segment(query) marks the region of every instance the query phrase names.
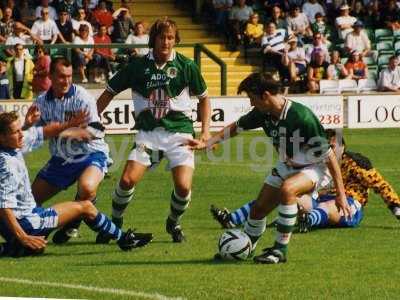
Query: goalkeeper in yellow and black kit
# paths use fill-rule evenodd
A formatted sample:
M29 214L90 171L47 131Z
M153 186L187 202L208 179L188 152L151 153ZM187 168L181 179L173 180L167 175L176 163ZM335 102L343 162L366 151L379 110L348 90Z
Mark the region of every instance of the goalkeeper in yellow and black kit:
M359 225L363 217L363 209L367 204L370 189L381 196L388 208L399 221L400 219L400 198L391 186L373 166L369 159L361 154L348 151L345 150L345 145L344 140L338 143L335 130L327 130L327 135L330 140L330 144L338 155L347 199L350 206L352 214L351 219L345 219L338 211L335 205L335 190L318 191L318 195L307 195L298 200L300 208L298 218L299 232L308 232L311 228L339 227L355 227ZM231 228L241 225L247 218L249 210L254 201L248 203L231 213L226 209L221 210L211 205L211 211L215 219L225 228Z

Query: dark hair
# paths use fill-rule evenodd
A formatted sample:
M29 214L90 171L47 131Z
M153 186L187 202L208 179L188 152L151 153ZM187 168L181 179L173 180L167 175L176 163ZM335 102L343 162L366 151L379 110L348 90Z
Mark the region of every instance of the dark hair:
M163 20L159 19L151 26L149 36L149 42L148 44L150 48L154 48L155 42L156 37L164 31L168 29L172 29L175 30L175 40L177 45L180 41L180 38L178 29L175 21L172 20L167 18L161 19Z
M35 46L34 53L36 56L40 50L44 52L43 53L47 55L48 54L46 50L43 45L36 44L38 45Z
M247 94L251 93L255 95L261 96L266 90L273 95L275 95L282 92L282 86L280 81L275 80L271 73L252 73L241 82L236 93L240 94L245 91Z
M71 63L67 58L63 57L57 57L51 61L50 68L50 74L54 74L56 70L57 66L58 65L60 64L64 66L65 67L70 67L71 65Z
M79 29L79 31L89 31L89 26L86 24L80 24Z
M9 112L4 112L0 113L0 134L3 135L9 133L10 128L10 124L17 120L18 120L19 116L16 111L13 111Z

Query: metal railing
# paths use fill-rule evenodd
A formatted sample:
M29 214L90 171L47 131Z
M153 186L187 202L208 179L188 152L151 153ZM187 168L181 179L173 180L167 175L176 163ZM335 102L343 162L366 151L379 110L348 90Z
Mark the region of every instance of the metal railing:
M179 44L175 46L178 48L187 48L194 47L194 60L198 66L201 72L201 53L204 53L211 59L220 66L221 79L220 86L221 95L227 95L227 66L225 62L219 57L212 52L212 51L202 44ZM71 61L72 55L72 49L83 48L101 48L120 49L143 48L147 48L149 45L135 45L120 43L115 43L111 44L101 44L89 45L67 44L47 44L43 45L44 48L49 49L55 49L57 50L62 49L66 50L65 56ZM0 50L8 48L13 48L13 45L0 45ZM33 49L37 46L33 45L24 45L25 48L29 49Z

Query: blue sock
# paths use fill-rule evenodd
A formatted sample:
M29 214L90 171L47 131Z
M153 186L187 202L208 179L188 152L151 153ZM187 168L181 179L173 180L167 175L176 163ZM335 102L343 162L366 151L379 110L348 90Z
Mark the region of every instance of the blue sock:
M255 200L252 201L247 203L241 207L230 214L230 219L234 225L242 225L247 219L249 215L251 207L255 202Z
M93 231L111 235L113 240L118 240L121 238L122 234L122 230L115 225L107 216L99 212L93 221L88 221L86 222L87 224Z
M326 212L323 209L319 208L314 208L310 213L308 217L310 221L312 227L327 227L329 223L328 222L328 216Z

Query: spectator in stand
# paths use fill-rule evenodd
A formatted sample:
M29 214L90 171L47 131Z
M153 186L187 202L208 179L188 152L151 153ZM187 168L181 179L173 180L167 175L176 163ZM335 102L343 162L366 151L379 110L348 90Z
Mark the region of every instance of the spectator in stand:
M340 7L340 16L336 18L335 23L337 29L338 35L339 38L343 40L346 38L347 34L351 32L353 30L352 26L357 20L356 18L350 15L349 16L349 11L350 7L346 4L345 4Z
M324 9L321 4L318 3L317 0L309 0L303 4L302 9L303 12L307 17L310 24L315 22L315 15L318 13L322 15L323 16L325 16L325 12Z
M144 22L140 21L135 23L134 28L134 33L129 34L129 35L125 42L126 44L137 45L148 45L149 41L149 36L146 32L146 30ZM128 54L135 56L143 56L148 54L149 50L150 49L146 47L144 48L130 48L128 49L130 53Z
M363 2L359 0L355 1L352 1L351 10L352 11L352 15L359 20L361 20L364 16L366 12L363 5Z
M78 11L78 8L76 4L75 0L60 0L57 5L57 10L59 13L62 12L67 12L69 17L77 15Z
M23 26L20 22L16 22L15 21L14 26L13 34L9 36L5 42L5 45L9 46L13 46L17 44L19 44L24 45L22 46L28 45L33 43L32 37L26 34L25 33L25 26ZM5 49L5 54L10 57L15 55L14 49L12 48L7 48L9 49ZM28 49L24 49L25 54L24 52L26 58L31 58L31 56Z
M349 33L346 37L345 42L345 49L349 54L356 50L356 51L361 53L362 56L366 56L371 54L371 43L369 39L367 34L363 31L363 23L360 21L356 21L353 25L353 31Z
M325 79L327 79L327 72L329 64L325 59L325 53L321 51L316 51L313 55L312 59L309 65L308 66L307 72L308 88L311 93L315 93L319 92L319 84L320 80Z
M399 60L396 56L392 56L391 58L390 56L388 67L380 72L380 74L378 82L378 87L380 91L400 92L400 73Z
M133 32L134 28L134 23L129 13L129 9L121 7L113 13L113 17L114 19L113 24L112 41L118 43L124 43L131 32Z
M331 53L330 59L330 63L327 69L327 79L330 80L336 80L349 78L349 75L347 70L341 62L340 54L339 51L335 50Z
M98 7L94 10L93 15L93 17L98 26L105 25L107 29L107 30L112 26L113 22L113 18L112 14L107 8L107 6L106 1L102 0L101 2L100 0Z
M310 24L306 15L300 11L300 7L296 5L291 8L289 16L288 15L287 21L291 34L295 34L298 39L299 43L302 44L306 43L309 39L311 30L310 29Z
M72 43L73 39L74 30L73 27L71 19L70 21L70 16L68 12L65 10L61 10L63 11L59 11L59 17L56 23L59 33L57 42L60 43L69 44L67 43Z
M314 33L313 38L312 46L307 49L306 54L306 59L309 63L316 52L320 52L324 53L325 57L325 60L328 61L330 60L330 57L327 44L324 41L322 34L317 32L318 33Z
M21 17L21 23L30 28L33 24L36 19L35 15L35 11L30 5L28 0L21 0L19 6L20 13Z
M83 0L77 2L78 8L78 12L79 10L79 9L83 9L85 12L85 20L89 22L90 24L94 24L94 26L96 22L93 16L94 7L92 8L90 7L94 4L90 1L92 0Z
M35 15L36 19L40 19L42 15L42 9L46 7L49 13L49 19L56 21L58 18L57 12L55 8L49 5L49 0L41 0L41 5L36 7L35 11Z
M276 26L277 29L286 29L284 30L288 31L288 25L287 21L284 17L282 11L280 7L276 5L274 5L271 9L271 17L268 19L267 20L265 24L269 23L270 22L274 22ZM286 32L289 34L290 34L290 32Z
M33 72L33 79L32 84L33 94L37 95L48 90L51 85L51 81L49 77L50 72L50 68L51 58L46 52L43 46L39 45L35 47L35 58L36 56Z
M230 12L229 19L229 25L230 31L228 43L232 50L237 50L237 46L241 43L242 39L242 35L246 24L253 13L253 9L249 6L247 6L245 0L238 0L237 5L233 6Z
M362 20L366 28L370 28L374 29L379 27L380 25L380 15L378 6L377 4L376 6L374 1L371 1L366 7L366 11L364 15L361 20Z
M36 20L33 25L31 29L31 33L32 35L39 44L54 44L57 40L59 32L56 24L55 21L49 18L49 12L48 8L43 8L41 13L42 15L41 19Z
M368 68L366 64L363 61L361 53L356 50L355 50L353 51L352 51L351 55L345 65L346 70L348 71L349 77L350 78L356 80L363 79L367 78L368 74Z
M115 56L110 48L95 48L93 56L94 66L94 82L97 83L104 82L102 75L101 70L103 70L108 74L108 78L112 78L112 70L110 62L115 60ZM94 44L111 44L111 40L107 33L107 29L106 25L101 25L99 28L98 34L94 36Z
M384 27L394 30L396 30L400 29L399 25L400 11L397 5L395 0L389 0L389 1L385 8L381 10L381 26Z
M5 6L11 8L12 14L12 19L15 21L21 22L21 16L19 7L17 6L16 5L14 0L7 0Z
M76 0L78 7L83 7L88 6L86 7L90 10L93 10L98 6L99 0Z
M257 13L253 13L250 17L250 18L246 26L244 33L246 39L249 44L257 44L261 45L261 39L264 33L264 29L262 24L259 23L259 16Z
M288 41L289 49L285 52L285 56L287 56L286 63L287 61L290 75L290 79L292 83L300 80L300 75L306 74L307 70L307 63L304 48L297 46L298 42L296 36L291 36Z
M79 8L78 11L76 18L77 19L72 19L72 25L74 30L74 34L79 35L80 26L82 25L86 25L88 28L89 36L92 37L93 37L93 30L92 26L86 19L86 14L85 9L81 8Z
M15 55L8 61L7 66L7 76L9 83L10 96L15 99L33 99L32 87L33 71L34 65L31 59L25 57L24 53L24 47L20 44L16 44L14 47Z
M264 55L263 62L263 69L273 68L279 72L281 78L284 78L288 79L287 68L283 63L283 58L284 50L286 47L285 38L285 34L281 31L277 31L275 23L269 21L265 28L265 33L262 38L261 43L262 51Z
M328 38L328 33L326 24L324 20L324 16L320 13L316 13L315 16L315 22L311 24L311 30L313 35L316 33L320 33L322 36L323 42L326 43Z
M82 83L87 83L88 79L85 73L87 66L91 62L93 58L94 48L75 48L74 51L76 55L77 59L77 65L80 77ZM89 34L89 28L86 24L82 24L79 28L79 35L74 37L73 43L79 45L94 45L94 40Z
M9 81L7 77L7 63L5 60L1 59L0 62L0 99L4 99L6 100L10 99L9 88Z
M0 42L4 42L7 38L8 36L12 34L14 27L15 22L13 18L12 17L12 9L9 7L5 7L3 10L3 18L1 19L0 30Z
M218 30L220 34L224 35L228 32L228 28L227 27L230 11L233 5L233 0L213 0L213 4L215 11L215 22Z

